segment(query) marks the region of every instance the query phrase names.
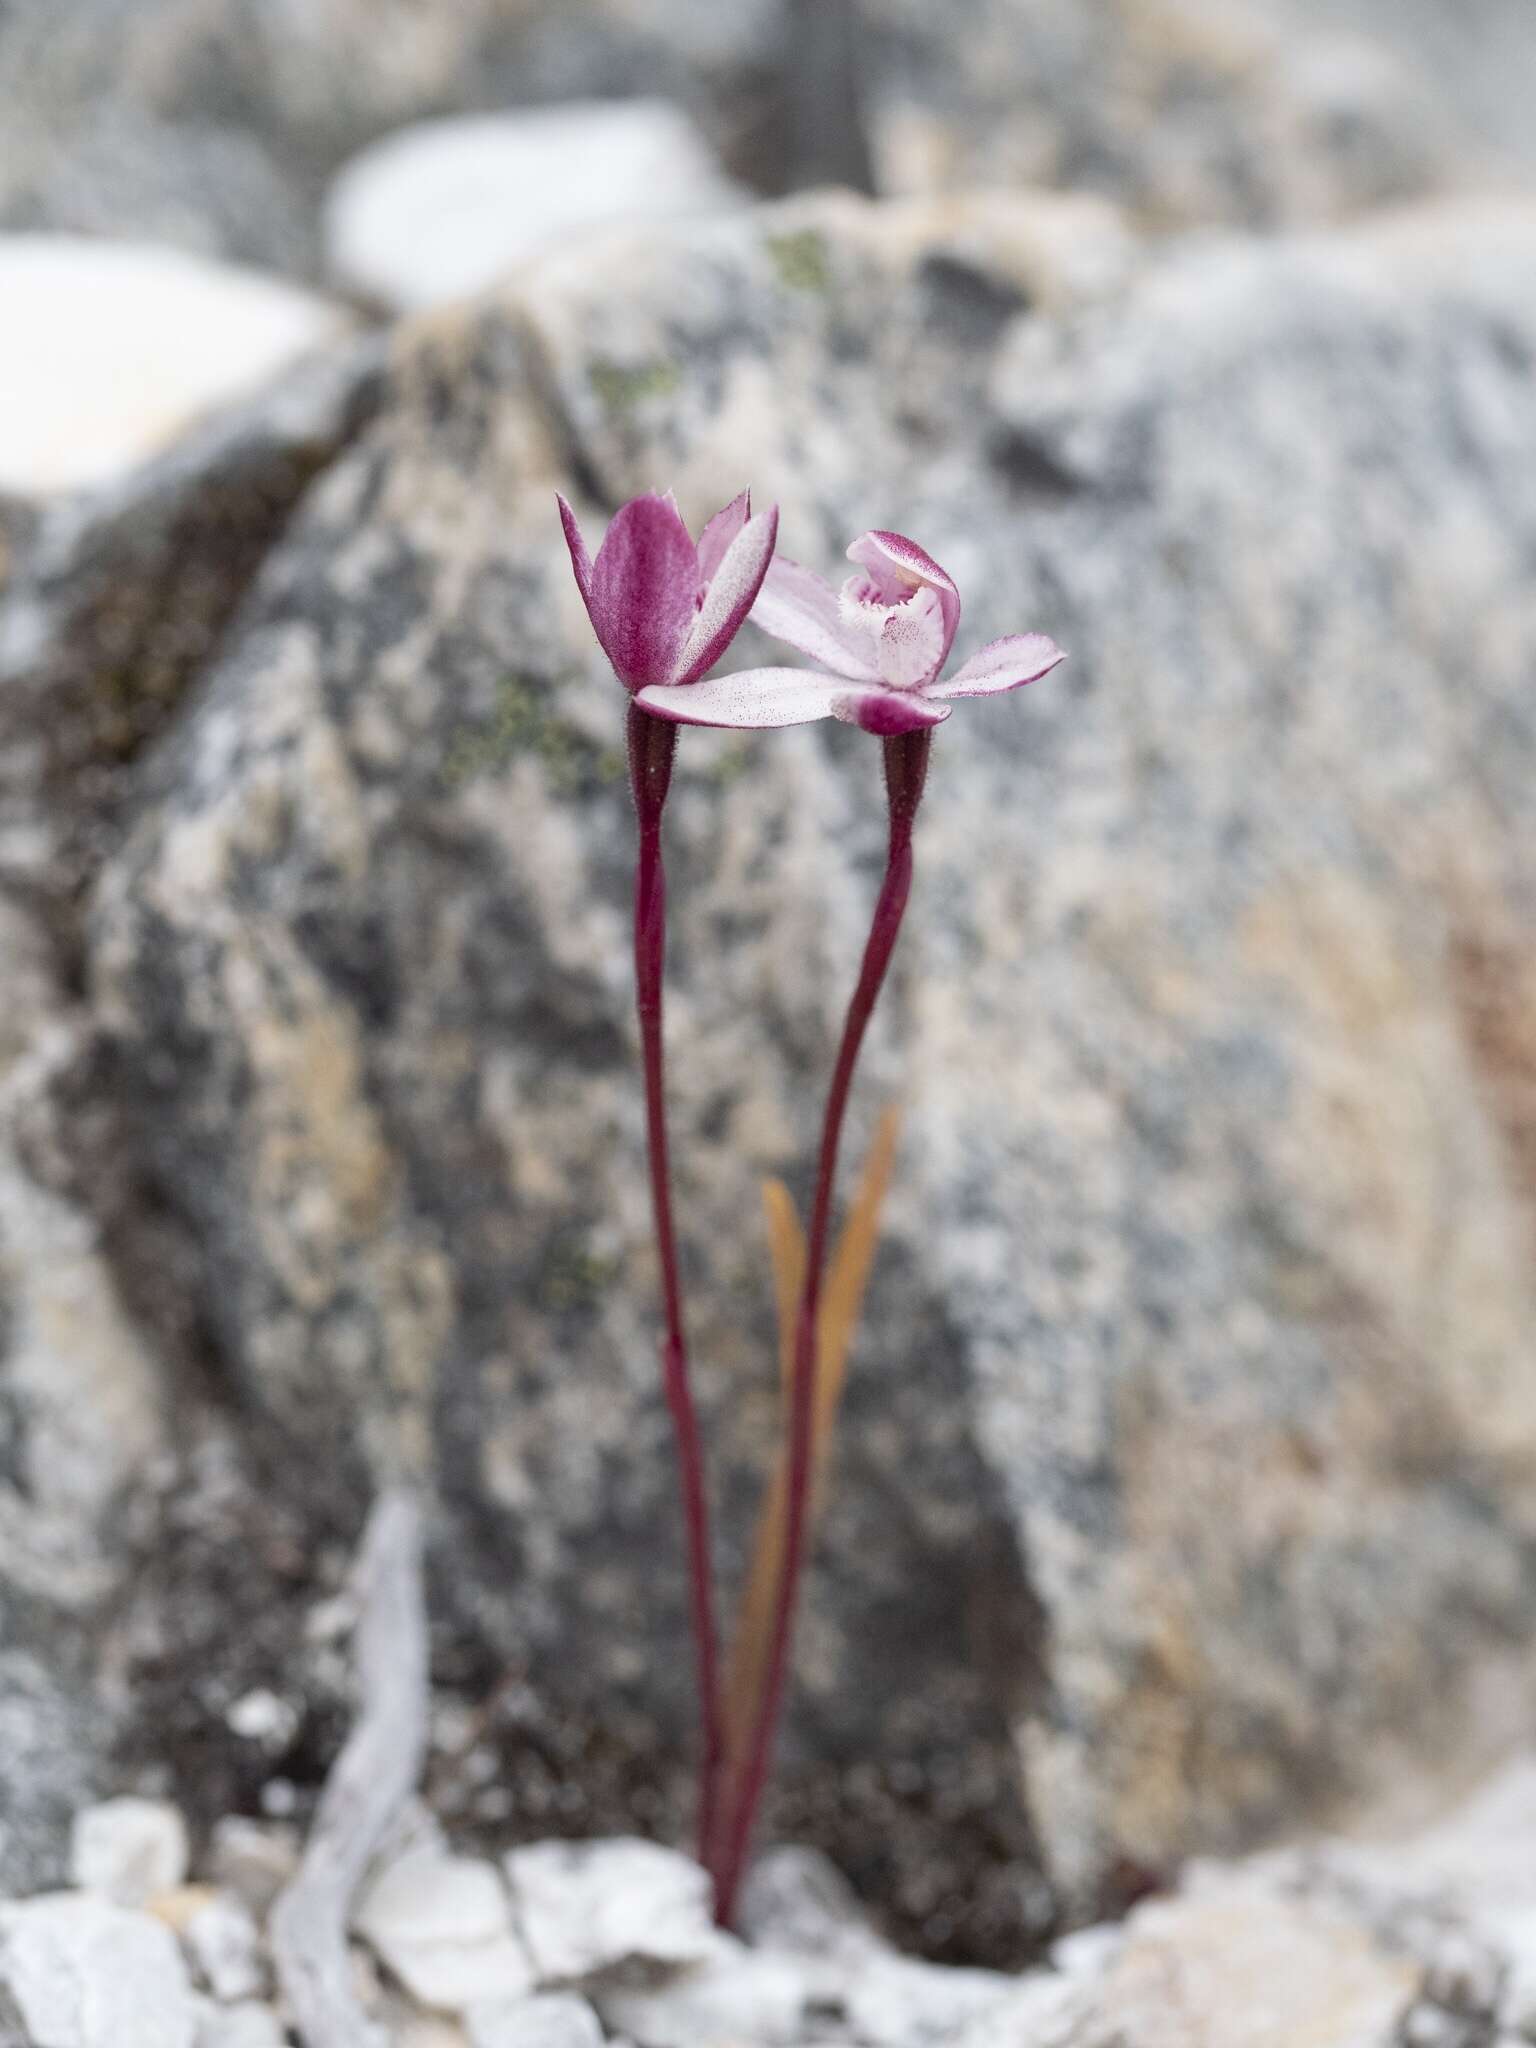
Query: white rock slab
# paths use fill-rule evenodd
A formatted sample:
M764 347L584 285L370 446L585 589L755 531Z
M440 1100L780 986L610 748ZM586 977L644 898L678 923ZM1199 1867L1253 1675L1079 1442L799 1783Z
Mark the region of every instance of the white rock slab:
M577 102L492 116L458 117L414 124L370 145L340 171L325 202L324 231L329 272L340 285L396 309L411 309L474 293L496 282L540 247L590 227L631 220L711 212L742 203L744 195L726 178L683 112L667 101Z
M137 1906L180 1885L188 1873L189 1843L185 1820L175 1807L165 1802L123 1796L86 1808L74 1818L71 1833L70 1872L76 1887L124 1906Z
M418 2002L439 2012L459 2013L478 2001L524 1997L536 1987L527 1952L514 1931L506 1888L494 1865L426 1848L412 1851L390 1863L365 1892L354 1915L354 1927Z
M712 1924L710 1883L703 1869L683 1855L637 1838L611 1838L585 1843L547 1842L515 1850L504 1858L516 1919L541 1984L574 1983L631 1960L674 1967L703 1961L719 1953L721 1939Z
M266 381L294 358L341 332L350 318L332 302L262 274L156 246L65 236L0 234L0 489L26 499L107 483L171 442L198 416Z
M0 1908L0 1983L9 1993L36 2048L195 2048L196 2010L187 1970L172 1933L154 1918L80 1893L53 1893Z
M571 1994L543 1994L526 2000L489 2002L471 2008L465 2018L470 2048L604 2048L605 2035L596 2013L585 2000Z

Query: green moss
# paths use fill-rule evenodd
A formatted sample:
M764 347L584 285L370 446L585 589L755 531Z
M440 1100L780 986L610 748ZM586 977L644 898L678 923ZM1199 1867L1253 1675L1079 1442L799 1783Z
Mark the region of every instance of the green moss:
M783 235L767 237L766 247L780 282L786 289L824 294L830 287L831 273L825 236L817 229L807 229Z
M589 366L588 375L594 391L606 410L616 413L627 413L644 400L669 394L677 388L682 377L676 363L658 360L636 365L624 365L600 357Z
M504 678L499 686L494 714L487 725L458 736L446 752L443 774L451 787L457 788L481 775L501 773L519 756L532 755L543 763L550 789L557 794L573 796L619 780L624 774L624 757L618 749L602 747L554 713L555 686L548 681L515 675Z
M563 1313L595 1307L619 1273L618 1260L593 1254L581 1245L572 1244L559 1247L545 1265L540 1278L541 1304L552 1313Z

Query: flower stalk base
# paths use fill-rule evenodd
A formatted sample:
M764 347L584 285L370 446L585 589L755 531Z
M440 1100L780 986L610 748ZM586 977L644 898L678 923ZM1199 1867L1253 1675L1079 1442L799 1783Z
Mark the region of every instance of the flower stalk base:
M690 1376L672 1203L664 1073L663 998L666 928L666 883L661 847L662 815L672 773L678 730L631 705L628 718L628 760L639 833L634 912L634 957L637 1012L643 1064L651 1195L663 1294L664 1330L662 1353L665 1392L674 1431L682 1499L701 1736L698 1831L701 1860L708 1863L717 1827L715 1808L723 1757L718 1641L713 1600L709 1509L701 1441Z
M719 1923L730 1925L772 1757L789 1666L796 1606L805 1557L813 1443L817 1332L838 1155L846 1109L859 1053L898 938L911 887L913 826L925 783L931 743L931 729L921 728L883 741L889 816L888 859L857 982L848 1008L824 1115L813 1203L807 1237L805 1275L797 1319L794 1363L790 1389L788 1495L781 1576L778 1583L766 1673L746 1749L723 1820L722 1855L714 1872Z

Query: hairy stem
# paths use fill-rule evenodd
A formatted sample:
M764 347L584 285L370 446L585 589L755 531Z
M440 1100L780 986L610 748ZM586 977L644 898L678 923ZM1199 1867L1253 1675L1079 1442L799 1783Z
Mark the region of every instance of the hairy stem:
M663 1379L676 1442L683 1509L701 1735L698 1828L701 1860L706 1860L716 1832L716 1807L723 1752L718 1647L713 1596L708 1502L698 1421L691 1387L672 1205L664 1078L663 989L666 932L665 877L661 848L661 820L672 771L678 727L630 706L627 734L630 774L639 830L634 922L636 1000L643 1061L651 1192L664 1304Z
M716 1874L717 1913L722 1925L730 1923L769 1770L788 1671L798 1591L803 1570L812 1458L817 1330L837 1162L843 1123L858 1055L892 955L911 888L913 824L926 777L931 733L928 728L884 740L884 764L889 806L889 847L886 871L874 911L861 969L849 1006L825 1109L798 1316L789 1405L789 1465L785 1535L764 1681L724 1827L721 1861Z

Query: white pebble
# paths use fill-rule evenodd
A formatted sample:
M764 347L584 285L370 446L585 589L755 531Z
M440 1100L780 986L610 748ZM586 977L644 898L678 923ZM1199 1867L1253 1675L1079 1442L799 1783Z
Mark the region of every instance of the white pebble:
M506 1887L492 1864L446 1855L430 1847L410 1852L391 1863L362 1896L353 1923L388 1968L423 2006L458 2013L476 2001L523 1996L534 1988L534 1976L525 1951L514 1930Z
M236 1895L254 1915L263 1916L278 1893L291 1881L299 1865L299 1844L296 1832L285 1823L259 1822L232 1815L221 1820L214 1826L209 1855L209 1873L215 1883Z
M273 1749L283 1749L291 1740L299 1723L299 1713L292 1703L283 1699L267 1688L256 1688L233 1702L225 1712L225 1724L239 1737Z
M178 1809L164 1802L123 1796L86 1809L76 1816L72 1825L70 1867L73 1883L84 1891L126 1906L136 1906L183 1883L190 1855L186 1825Z
M37 2048L194 2048L195 2005L186 1967L171 1931L150 1916L78 1893L54 1893L0 1908L0 1978Z
M275 2012L267 2006L254 2003L218 2005L203 2000L199 2012L194 2048L287 2048L287 2035Z
M265 1989L258 1928L250 1912L238 1898L226 1893L215 1896L191 1915L183 1932L183 1941L203 1982L218 2000L228 2003L259 1997Z
M639 1839L615 1838L585 1843L546 1842L515 1850L504 1859L516 1914L541 1984L573 1982L626 1961L637 1960L672 1966L700 1961L718 1952L720 1939L712 1923L709 1879L699 1866L681 1854Z
M595 2012L585 2000L570 1994L546 1994L524 2000L481 2003L471 2008L466 2017L470 2048L603 2048L604 2034Z

